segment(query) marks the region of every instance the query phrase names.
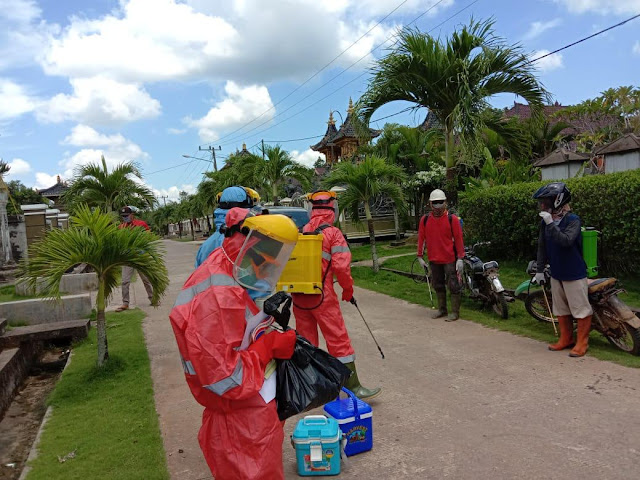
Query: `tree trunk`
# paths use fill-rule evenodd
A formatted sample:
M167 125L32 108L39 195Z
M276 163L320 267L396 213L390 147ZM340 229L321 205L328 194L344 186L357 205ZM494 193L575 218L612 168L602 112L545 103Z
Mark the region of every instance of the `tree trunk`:
M97 363L100 368L108 360L108 348L105 313L105 286L103 277L99 277L99 287L96 302L96 308L97 312L96 321L98 352L98 358Z
M272 183L272 192L274 205L276 206L280 205L278 197L278 186L275 182L273 185Z
M445 153L446 175L446 186L445 188L449 205L453 205L457 204L457 185L456 164L454 156L454 139L452 130L448 129L445 133Z
M398 212L396 207L394 203L393 213L394 215L394 224L396 241L400 242L400 229Z
M196 228L195 227L195 223L193 219L190 220L190 221L192 237L192 240L195 241L195 232Z
M208 214L206 215L207 227L209 234L211 234L212 227L209 216Z
M178 222L179 234L179 238L182 238L183 229L182 225L182 221L180 221Z
M374 273L379 273L379 268L378 257L377 253L375 236L373 219L372 217L368 200L365 200L364 205L368 228L369 233L371 250L372 254L373 268Z

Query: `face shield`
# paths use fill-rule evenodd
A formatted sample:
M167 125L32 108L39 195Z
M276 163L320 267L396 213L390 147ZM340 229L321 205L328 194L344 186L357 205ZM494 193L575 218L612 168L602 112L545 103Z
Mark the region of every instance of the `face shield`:
M282 272L297 242L272 238L256 230L250 230L234 263L233 270L233 276L240 285L248 289L258 292L268 292L273 291Z

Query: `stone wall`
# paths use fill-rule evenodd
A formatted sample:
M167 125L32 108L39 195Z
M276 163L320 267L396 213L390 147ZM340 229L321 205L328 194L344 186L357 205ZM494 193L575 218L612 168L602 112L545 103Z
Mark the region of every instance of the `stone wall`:
M30 325L49 323L71 320L76 320L88 318L91 314L92 308L91 298L89 294L62 296L60 301L50 300L40 298L0 303L0 318L5 318L11 323L18 323Z
M81 274L64 274L61 280L59 291L65 294L78 294L93 291L97 291L98 287L98 281L96 273L83 273ZM38 279L35 293L33 289L28 288L26 283L18 281L15 286L17 295L26 296L40 295L43 291L44 281L43 279Z
M8 225L11 248L14 262L18 262L22 259L28 257L26 227L23 215L10 215L8 218Z

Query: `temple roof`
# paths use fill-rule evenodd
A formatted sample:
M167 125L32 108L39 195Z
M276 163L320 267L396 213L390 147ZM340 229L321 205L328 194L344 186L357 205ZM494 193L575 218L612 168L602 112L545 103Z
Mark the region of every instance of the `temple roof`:
M62 195L69 188L66 183L61 180L60 176L57 176L57 183L49 188L38 190L39 194L45 197L58 197Z
M332 140L333 143L337 143L336 142L346 138L357 138L357 135L351 121L351 117L354 110L352 99L350 97L346 120L343 123L335 136ZM369 138L372 139L380 135L381 131L369 128Z
M338 131L335 125L335 122L333 118L332 112L330 112L327 129L325 134L323 138L316 144L309 147L315 151L320 151L326 148L331 145L333 138L337 135Z

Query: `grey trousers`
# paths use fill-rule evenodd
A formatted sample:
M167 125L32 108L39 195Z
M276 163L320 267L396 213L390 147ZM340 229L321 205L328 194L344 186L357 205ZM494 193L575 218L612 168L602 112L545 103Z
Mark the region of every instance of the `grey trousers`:
M130 284L134 269L127 266L122 266L122 296L123 304L128 306L130 301ZM138 272L139 277L142 281L148 297L150 301L152 300L153 288L147 277L142 274Z
M448 286L451 294L459 294L461 291L461 286L458 279L455 267L455 263L445 264L438 264L430 262L430 265L432 284L436 292L446 292L445 284Z

